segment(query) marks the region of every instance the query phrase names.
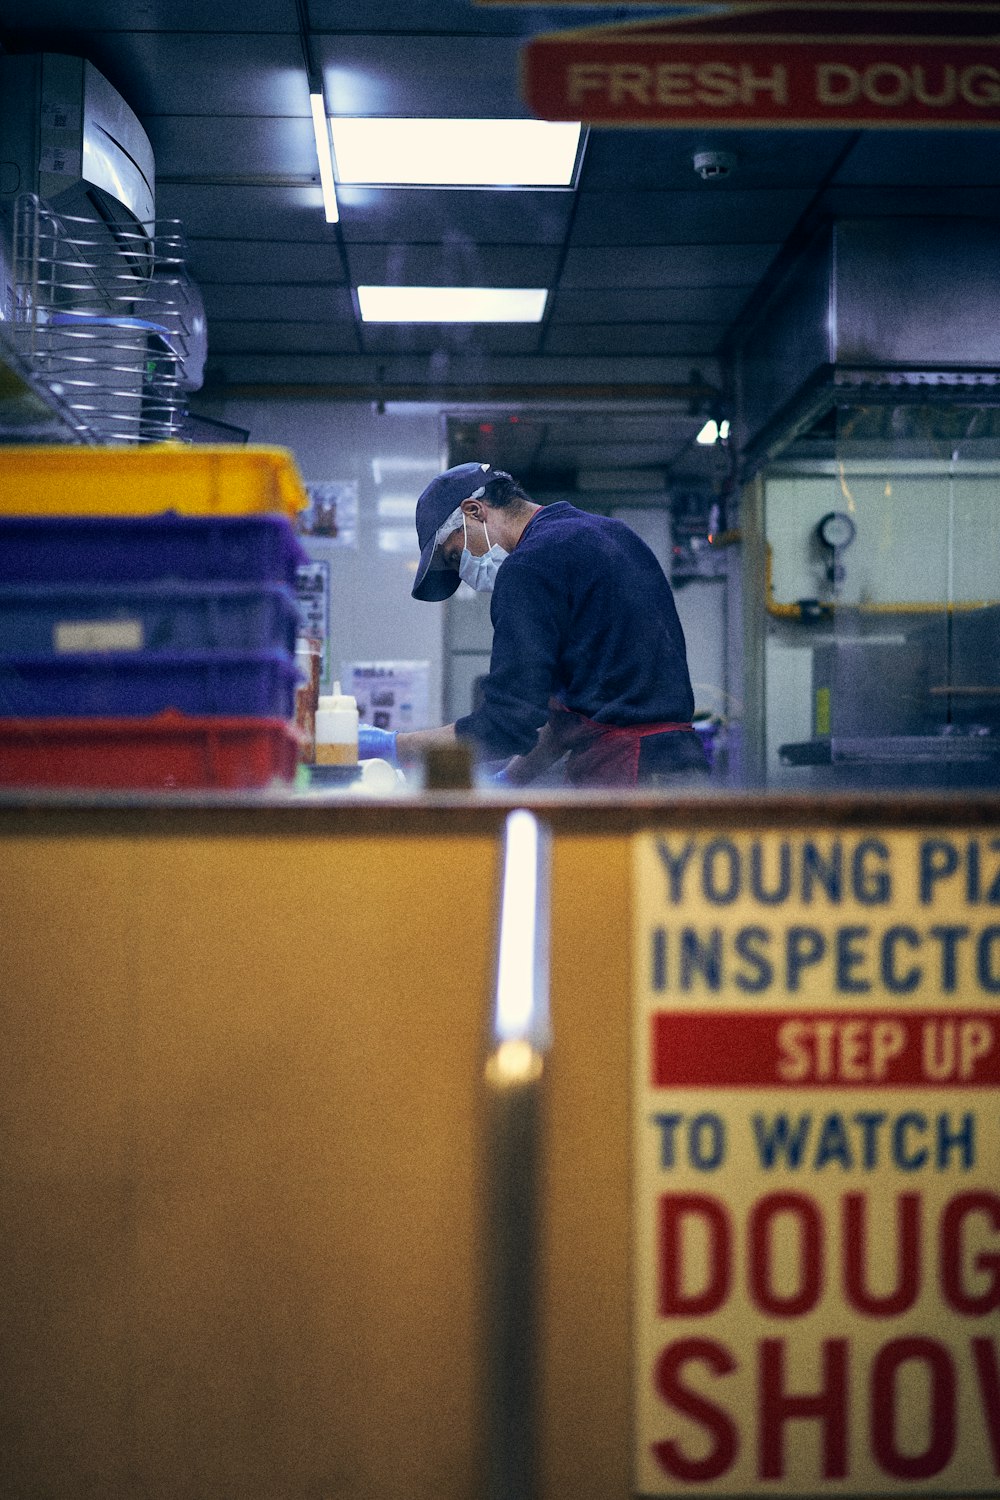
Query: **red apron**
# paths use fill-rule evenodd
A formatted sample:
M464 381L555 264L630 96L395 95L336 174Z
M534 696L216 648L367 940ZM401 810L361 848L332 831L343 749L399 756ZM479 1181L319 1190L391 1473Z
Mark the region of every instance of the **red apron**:
M637 785L641 743L645 737L664 733L691 730L691 723L656 723L627 727L611 726L596 722L555 702L550 702L549 730L561 755L569 752L566 767L567 780L574 785L598 785L627 787Z

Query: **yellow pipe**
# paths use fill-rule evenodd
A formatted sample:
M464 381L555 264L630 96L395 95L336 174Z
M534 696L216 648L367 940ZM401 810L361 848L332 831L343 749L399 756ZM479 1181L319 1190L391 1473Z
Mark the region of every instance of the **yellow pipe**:
M772 580L772 548L769 542L766 546L765 563L765 606L768 613L775 618L801 621L807 618L803 611L802 604L798 602L779 604L774 598ZM825 617L833 614L833 606L816 600L820 614Z
M855 608L862 613L946 613L965 612L990 607L995 607L1000 601L954 601L938 604L907 603L901 604L859 604L855 606L844 606L848 608Z
M815 600L818 613L823 618L831 618L839 611L854 611L860 614L892 614L896 613L927 614L966 612L999 605L1000 600L964 601L943 602L939 604L914 602L898 603L864 603L854 604ZM765 609L773 618L799 620L810 618L803 610L802 602L780 603L774 600L772 574L772 548L769 542L766 546L765 579Z

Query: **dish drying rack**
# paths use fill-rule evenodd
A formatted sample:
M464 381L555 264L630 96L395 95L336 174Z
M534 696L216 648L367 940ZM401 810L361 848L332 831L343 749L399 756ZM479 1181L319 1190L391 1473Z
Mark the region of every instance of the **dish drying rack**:
M12 341L32 380L48 390L75 426L79 441L97 444L149 443L181 438L187 403L184 371L193 340L205 336L186 269L186 245L178 222L111 224L101 218L58 213L34 194L21 194L14 205Z

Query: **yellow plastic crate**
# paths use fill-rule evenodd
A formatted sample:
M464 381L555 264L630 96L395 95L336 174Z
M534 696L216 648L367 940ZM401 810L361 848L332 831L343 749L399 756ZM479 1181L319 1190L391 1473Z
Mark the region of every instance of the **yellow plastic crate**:
M170 510L189 515L219 516L281 511L292 520L309 501L295 463L289 452L278 448L166 444L130 448L9 446L0 450L0 515L80 516L87 515L141 516Z

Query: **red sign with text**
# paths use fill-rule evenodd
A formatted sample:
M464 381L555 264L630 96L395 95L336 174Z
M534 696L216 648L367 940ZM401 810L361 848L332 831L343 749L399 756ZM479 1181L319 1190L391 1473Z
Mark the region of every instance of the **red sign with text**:
M757 1014L735 1011L712 1014L659 1012L652 1017L651 1052L654 1088L743 1087L779 1087L824 1088L997 1086L1000 1082L1000 1035L995 1012L956 1010L935 1012L880 1011L876 1017L847 1013Z
M837 128L979 126L1000 126L1000 45L993 40L812 38L764 41L737 35L700 38L628 29L603 32L597 30L541 36L528 43L522 57L523 96L539 118L590 123L679 127L715 125Z
M757 12L806 8L829 9L829 0L735 0L738 10ZM547 7L566 5L578 9L585 5L609 7L613 4L615 10L630 9L641 10L663 5L664 0L547 0ZM920 0L922 10L953 11L959 7L964 10L986 12L996 8L998 0L954 0ZM893 10L913 10L915 0L851 0L851 8L880 11ZM473 4L511 7L521 5L537 9L539 0L473 0ZM706 0L670 0L673 5L680 6L703 7Z

